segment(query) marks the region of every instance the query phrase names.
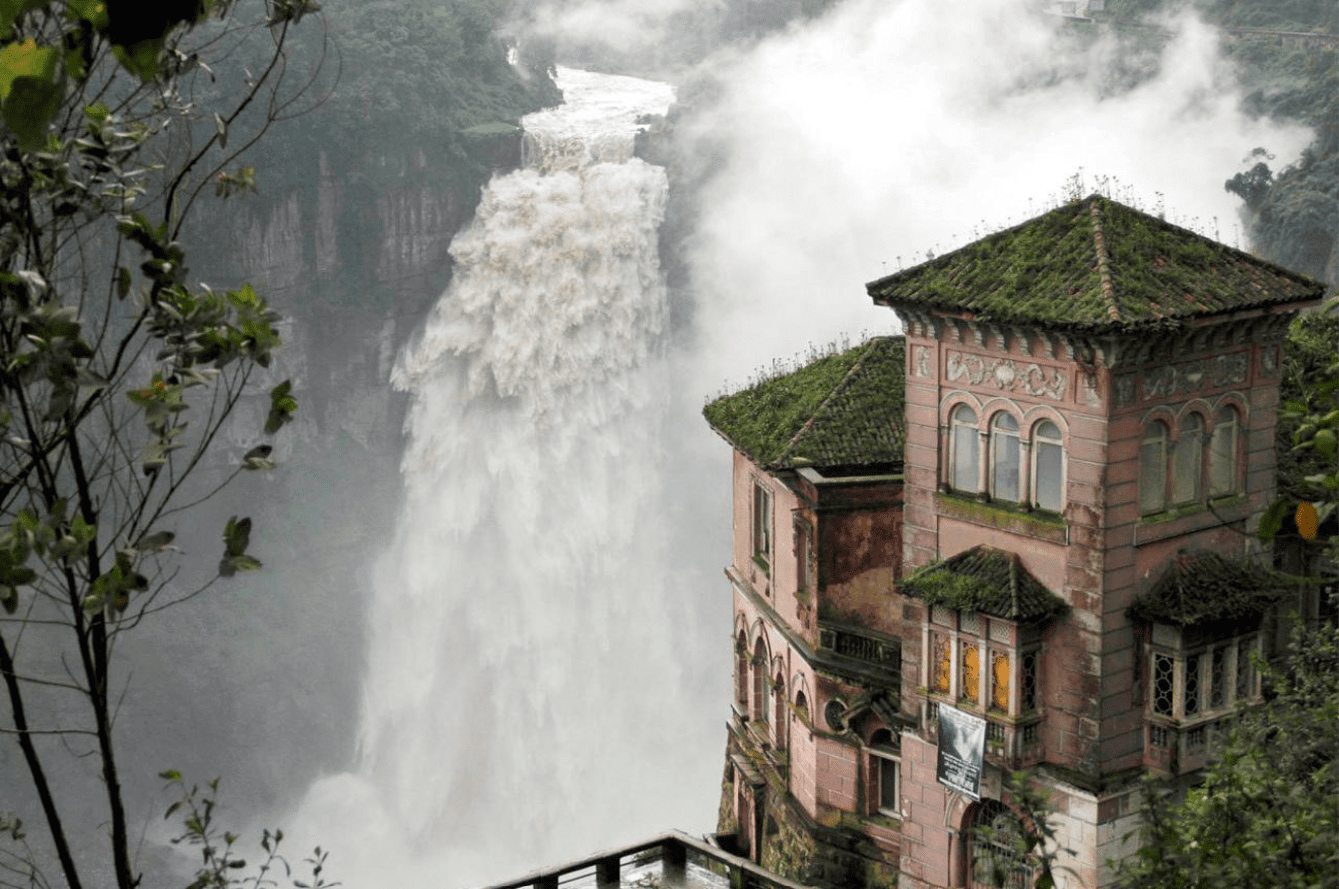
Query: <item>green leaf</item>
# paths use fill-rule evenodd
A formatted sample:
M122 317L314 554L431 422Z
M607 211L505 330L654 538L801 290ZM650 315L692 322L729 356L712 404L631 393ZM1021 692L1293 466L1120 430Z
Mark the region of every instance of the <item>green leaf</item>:
M180 782L182 779L182 774L177 770L173 769L169 769L159 773L160 779L171 782Z
M239 520L236 516L232 516L227 522L224 533L225 549L225 557L239 556L244 554L249 544L249 537L252 525L250 517L246 517Z
M151 82L158 74L161 55L166 41L165 35L142 40L130 45L114 45L112 49L113 55L124 68L137 76L145 83Z
M64 89L61 84L37 77L23 76L14 79L3 102L3 113L6 123L19 139L21 145L29 149L37 147L44 137L48 123L59 109L64 95Z
M175 536L173 532L164 531L143 534L133 545L134 549L141 552L157 550L161 550L171 544Z
M264 430L266 434L274 434L285 424L290 421L297 408L297 401L291 394L292 385L290 380L286 380L271 389L271 408L265 424Z
M29 77L47 81L53 80L56 73L60 53L52 47L39 47L34 39L30 38L22 43L11 43L0 49L0 101L8 100L14 83L17 78Z
M1262 542L1267 544L1272 542L1281 530L1284 520L1290 513L1290 502L1284 499L1280 499L1275 501L1263 515L1259 524L1257 533Z
M248 451L243 460L243 468L250 470L267 470L274 469L276 465L274 461L269 458L273 448L269 445L260 445Z
M260 561L248 555L227 556L220 562L219 571L222 577L231 577L238 572L256 570L264 566Z

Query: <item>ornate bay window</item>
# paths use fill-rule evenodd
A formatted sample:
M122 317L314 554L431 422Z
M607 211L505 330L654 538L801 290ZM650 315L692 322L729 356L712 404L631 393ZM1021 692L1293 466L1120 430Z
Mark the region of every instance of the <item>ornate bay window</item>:
M988 744L994 753L1011 761L1040 751L1030 748L1040 739L1037 726L1042 714L1039 678L1041 632L1047 622L1067 606L1035 579L1023 566L1016 555L981 545L923 569L901 583L900 591L926 602L926 617L922 629L925 658L922 677L928 718L938 700L979 713L988 720Z
M1182 553L1177 554L1162 577L1130 607L1130 616L1143 626L1147 648L1141 673L1146 677L1147 757L1160 767L1196 768L1204 764L1207 743L1219 722L1242 705L1258 701L1259 689L1253 661L1258 650L1260 618L1279 601L1287 586L1271 570L1257 564L1212 553Z

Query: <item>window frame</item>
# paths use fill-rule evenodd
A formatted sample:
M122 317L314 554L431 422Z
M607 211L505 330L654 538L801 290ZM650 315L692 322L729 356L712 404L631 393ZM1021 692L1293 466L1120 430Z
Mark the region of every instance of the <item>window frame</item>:
M813 568L814 548L814 530L808 519L796 516L794 523L794 553L796 561L796 593L811 592L814 587L814 572Z
M1209 469L1207 483L1207 496L1211 499L1234 495L1239 492L1239 448L1241 437L1241 412L1235 404L1228 403L1221 406L1216 416L1215 423L1208 437ZM1226 447L1218 447L1225 428L1229 429ZM1219 487L1219 477L1222 472L1227 474L1225 487Z
M1146 716L1160 720L1181 723L1183 727L1212 721L1231 713L1242 703L1257 703L1260 697L1259 682L1250 656L1259 651L1261 632L1253 631L1195 644L1186 648L1172 647L1166 644L1153 644L1147 652L1147 675ZM1215 689L1215 653L1221 650L1223 654L1221 661L1222 685Z
M1177 437L1171 449L1171 458L1169 468L1170 495L1167 502L1173 507L1182 507L1202 502L1204 490L1204 465L1206 442L1204 418L1196 411L1189 411L1181 419L1177 427Z
M991 417L989 429L989 472L988 487L992 501L1014 504L1022 502L1024 481L1023 475L1022 442L1019 420L1007 411L1001 410ZM1001 470L1013 469L1013 488L1011 497L1001 490L1000 478ZM1007 450L1011 439L1013 452L1011 461ZM1012 424L1012 428L1008 427L1006 423ZM1002 447L1006 453L1001 453Z
M981 457L979 421L976 410L965 402L960 402L951 409L949 424L949 435L947 483L951 490L959 493L975 495L980 492L980 463ZM964 442L968 443L971 454L970 466L961 467L966 471L967 479L959 478L959 450Z
M902 785L900 773L901 762L900 735L895 746L893 742L894 736L890 729L881 728L873 732L865 749L868 756L868 772L871 792L869 796L871 813L902 819L901 800ZM894 804L891 808L885 804L886 800L884 777L890 773L893 781L893 795ZM883 736L887 736L887 743L882 743Z
M1037 509L1049 512L1062 513L1067 503L1067 457L1064 444L1064 434L1058 423L1048 418L1043 418L1034 425L1030 440L1030 476L1031 482L1029 498ZM1041 461L1041 451L1043 447L1055 447L1059 455L1059 477L1057 483L1058 505L1054 508L1040 502L1038 494L1040 488L1040 478L1039 465ZM1048 425L1056 432L1053 438L1042 430Z
M1153 515L1166 511L1169 505L1168 486L1168 459L1170 432L1168 425L1162 419L1155 419L1145 425L1143 435L1140 440L1137 482L1137 505L1140 515ZM1151 445L1157 448L1152 460L1146 460L1146 451Z
M762 479L754 477L753 482L753 494L751 506L752 518L752 557L763 569L770 570L771 563L773 512L772 493L770 487L764 483Z

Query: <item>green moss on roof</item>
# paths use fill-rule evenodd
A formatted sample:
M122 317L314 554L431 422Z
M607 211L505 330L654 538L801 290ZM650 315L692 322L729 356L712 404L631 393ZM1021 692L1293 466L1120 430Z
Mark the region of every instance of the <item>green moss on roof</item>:
M968 315L982 321L1023 324L1062 329L1139 329L1182 324L1192 318L1264 306L1319 300L1325 285L1098 195L1090 196L978 241L929 262L870 283L866 288L876 303Z
M1022 564L1018 555L982 545L924 567L900 583L899 592L920 599L929 605L939 605L956 610L974 611L1001 618L1027 623L1042 621L1066 610L1067 604L1038 581Z
M1222 622L1256 621L1286 594L1290 584L1282 575L1255 563L1234 559L1212 552L1192 552L1180 551L1172 560L1159 580L1130 606L1129 613L1133 619L1187 627L1202 626Z
M770 469L786 469L804 465L821 467L893 464L902 461L904 392L904 343L902 337L879 337L841 353L822 357L790 373L766 380L742 391L714 400L703 409L705 418L718 433L760 465Z

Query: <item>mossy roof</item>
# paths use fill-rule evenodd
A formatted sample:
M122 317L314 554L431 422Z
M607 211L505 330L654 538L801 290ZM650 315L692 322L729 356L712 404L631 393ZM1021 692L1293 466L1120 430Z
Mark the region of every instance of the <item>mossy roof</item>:
M876 303L913 309L932 310L1002 324L1016 324L1068 330L1127 331L1183 325L1192 319L1247 309L1319 300L1325 285L1096 194L1071 203L935 259L868 284L866 289Z
M1158 581L1131 605L1129 612L1134 619L1186 627L1194 627L1223 622L1255 621L1284 596L1289 582L1278 573L1255 563L1229 557L1213 552L1196 552L1180 551L1171 561Z
M1039 581L1023 566L1017 554L982 545L922 568L899 584L899 592L920 599L930 605L940 605L956 610L974 611L1022 623L1039 622L1067 610L1067 603Z
M802 367L709 403L702 412L711 426L729 442L764 468L779 470L802 466L827 467L856 467L902 463L904 430L904 341L902 337L878 337L846 351L822 357Z

